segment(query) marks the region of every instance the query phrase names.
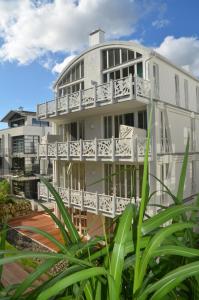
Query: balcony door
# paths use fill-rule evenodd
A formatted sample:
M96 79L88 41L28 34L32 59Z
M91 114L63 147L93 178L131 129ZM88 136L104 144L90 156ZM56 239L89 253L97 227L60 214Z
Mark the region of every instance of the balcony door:
M134 126L134 113L128 113L126 114L117 115L113 116L105 116L104 119L104 138L109 138L113 137L118 138L119 136L120 125Z
M110 195L115 195L119 197L129 198L134 197L140 197L141 195L141 185L143 174L143 165L135 166L136 165L109 164L105 164L104 167L104 190L105 194Z
M64 125L64 134L63 132L64 137L64 141L75 141L80 139L84 139L85 137L85 125L84 120L79 120L81 121L73 122Z

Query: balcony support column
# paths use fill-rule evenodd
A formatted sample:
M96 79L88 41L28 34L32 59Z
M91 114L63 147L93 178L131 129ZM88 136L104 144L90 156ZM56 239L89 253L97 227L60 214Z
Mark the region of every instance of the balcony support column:
M68 206L70 209L71 205L71 190L72 189L68 188Z
M80 89L79 94L79 109L81 112L82 108L82 92Z
M97 105L97 101L96 103L97 99L97 88L96 83L93 88L94 96L93 100L94 98L94 102L93 106L96 107Z
M116 160L115 159L115 140L113 136L112 138L112 161Z
M69 97L70 96L66 95L66 113L70 112L69 111Z
M46 151L46 160L48 160L48 143L46 143L45 147L46 145L45 153Z
M114 194L112 197L112 203L113 201L112 205L113 203L112 207L113 211L112 209L112 217L114 218L116 214L116 197Z
M58 114L58 98L56 96L55 101L55 116L59 115Z
M79 157L80 161L82 161L82 157L83 147L83 142L81 138L79 142L80 142L80 150L79 148L80 154L80 159Z
M110 80L110 87L111 101L112 105L114 102L114 81L112 80Z
M131 73L129 77L129 81L130 95L130 99L133 99L133 78Z
M135 75L134 80L134 98L137 99L137 78Z
M98 159L98 155L97 144L97 140L95 137L94 141L95 145L95 161L99 160Z
M84 211L84 191L82 190L79 192L81 193L80 198L81 196L81 211Z
M57 140L55 146L56 144L56 152L55 150L56 154L56 161L58 158L58 143Z

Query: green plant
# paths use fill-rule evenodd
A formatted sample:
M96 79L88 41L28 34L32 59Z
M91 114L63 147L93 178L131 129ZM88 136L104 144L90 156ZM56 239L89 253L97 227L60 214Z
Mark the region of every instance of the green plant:
M10 194L10 185L8 181L7 180L3 180L1 181L0 182L0 193L6 194L6 195Z
M199 197L194 205L190 204L185 206L182 201L185 183L189 146L188 140L182 167L177 194L175 195L161 182L167 194L173 201L173 205L169 207L161 207L159 212L151 218L146 218L146 208L153 194L149 194L148 175L148 153L150 137L148 133L148 139L145 156L142 189L142 199L139 207L132 204L128 205L122 215L114 220L116 226L113 235L109 236L106 232L103 237L94 238L86 243L82 242L78 233L74 226L61 198L52 185L46 179L41 178L53 196L59 208L64 224L48 209L41 205L51 217L60 229L64 241L64 245L47 233L32 227L22 227L44 236L56 245L59 249L59 253L39 253L5 250L3 246L0 252L0 265L29 257L39 257L45 260L42 264L19 285L13 288L11 292L1 289L5 299L60 300L74 299L97 300L105 299L110 300L129 299L138 300L146 300L199 299L199 257L198 242L199 236L194 230L194 225L197 219L197 213L199 209ZM38 278L55 264L64 258L68 263L68 267L41 285L30 291L30 287ZM5 236L6 228L1 234Z

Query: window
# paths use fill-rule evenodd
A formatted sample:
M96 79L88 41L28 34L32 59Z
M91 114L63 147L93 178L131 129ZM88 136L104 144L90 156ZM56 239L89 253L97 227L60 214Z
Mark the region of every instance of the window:
M43 127L47 126L48 127L49 126L49 122L45 121L41 121L36 119L37 118L33 118L32 121L32 125L35 126Z
M156 64L153 64L153 70L154 86L154 96L155 98L159 98L159 68L158 64L154 63Z
M103 69L107 69L107 52L105 49L103 52L102 50L102 55Z
M185 104L185 108L188 109L189 107L189 102L188 104L189 100L189 96L188 85L188 80L185 79L184 82L184 90Z
M160 141L161 147L160 151L163 153L168 153L169 151L169 144L167 128L165 122L166 124L165 120L165 116L163 111L160 111Z
M147 112L146 110L144 111L139 111L138 114L138 128L145 129L147 129Z
M141 54L137 52L136 53L136 57L137 59L142 57L142 54Z
M143 66L142 62L138 62L140 63L137 63L137 75L142 78L143 76Z
M64 75L63 76L61 81L59 85L61 86L72 82L83 78L84 76L84 62L83 60L79 62L75 64L74 64L72 68L68 70L66 74Z
M179 82L179 76L177 75L175 75L175 93L176 105L178 105L179 107L180 103L180 97Z
M134 51L123 48L113 48L111 49L107 49L102 51L102 64L103 70L114 67L118 65L123 64L142 57L142 54L138 53L136 53L136 57L135 58L135 53Z
M68 123L70 124L60 125L59 127L60 131L60 135L62 135L64 141L73 141L86 138L85 137L85 125L84 120L81 120L77 122Z
M118 138L119 137L120 125L134 126L134 113L129 113L127 114L111 116L105 116L104 119L104 138L111 138L113 135L113 137Z
M128 59L129 61L134 59L134 51L132 51L128 50Z
M196 101L197 111L199 114L199 86L197 86L196 89Z
M121 50L122 52L122 63L123 63L127 62L128 58L127 55L127 49L123 49Z

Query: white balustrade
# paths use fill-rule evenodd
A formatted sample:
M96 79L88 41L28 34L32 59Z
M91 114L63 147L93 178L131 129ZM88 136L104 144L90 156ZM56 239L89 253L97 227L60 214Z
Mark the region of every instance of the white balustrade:
M38 117L45 117L53 115L67 113L70 111L74 111L84 109L88 109L92 107L106 105L114 102L115 103L125 100L134 100L138 96L150 98L151 85L149 81L139 77L134 77L130 76L112 81L108 83L97 85L88 89L83 90L67 95L63 97L56 98L56 100L51 101L38 105L37 109L37 113Z
M136 136L138 137L126 138L98 139L90 140L83 140L64 142L60 142L44 144L39 145L38 153L38 157L43 158L52 158L56 159L59 158L67 160L87 160L94 161L98 160L111 161L118 160L125 161L143 161L145 153L146 145L146 137ZM149 160L151 157L151 146L150 144L149 153Z
M113 217L121 214L129 203L139 204L141 198L134 198L136 197L128 198L118 197L109 195L101 194L80 190L73 190L73 189L57 187L55 186L56 189L60 195L67 207L71 206L78 209L98 214L102 214L106 216ZM47 187L44 184L40 183L38 185L38 191L39 199L46 200L44 201L54 200L52 195L48 191Z

